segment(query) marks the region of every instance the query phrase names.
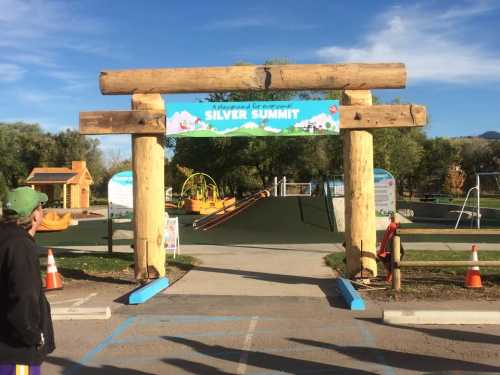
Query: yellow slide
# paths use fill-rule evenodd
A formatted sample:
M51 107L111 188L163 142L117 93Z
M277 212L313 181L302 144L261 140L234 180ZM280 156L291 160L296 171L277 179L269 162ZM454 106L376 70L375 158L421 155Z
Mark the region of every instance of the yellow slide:
M67 213L60 217L56 212L51 211L44 215L43 220L41 225L38 229L38 231L59 231L66 230L70 224L72 218L70 213Z

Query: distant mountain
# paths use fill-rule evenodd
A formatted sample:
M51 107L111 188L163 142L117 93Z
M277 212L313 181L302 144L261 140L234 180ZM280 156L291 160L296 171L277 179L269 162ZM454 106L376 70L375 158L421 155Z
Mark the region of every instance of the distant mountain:
M488 131L478 136L479 138L488 139L500 139L500 132L494 131Z

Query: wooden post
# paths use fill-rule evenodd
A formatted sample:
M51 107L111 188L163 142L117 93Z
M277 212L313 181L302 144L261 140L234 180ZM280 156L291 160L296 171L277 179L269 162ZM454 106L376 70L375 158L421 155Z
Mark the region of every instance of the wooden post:
M141 281L165 276L164 222L165 218L164 209L164 136L149 134L133 134L132 140L133 177L134 230L135 268L135 278ZM160 94L133 94L132 99L132 110L164 110L164 102Z
M63 184L63 208L66 209L67 203L67 185L65 184Z
M374 190L373 155L373 136L368 130L343 130L344 182L345 218L345 233L347 268L348 277L360 276L365 277L377 277L376 248L375 203ZM342 105L372 105L371 91L367 90L352 91L347 89L343 94Z
M392 278L392 286L393 290L400 291L401 287L401 272L399 264L400 262L400 237L396 235L393 238L391 262Z

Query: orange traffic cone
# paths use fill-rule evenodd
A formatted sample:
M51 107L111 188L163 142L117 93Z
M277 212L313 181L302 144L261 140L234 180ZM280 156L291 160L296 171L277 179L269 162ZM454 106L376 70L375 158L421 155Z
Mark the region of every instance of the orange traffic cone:
M467 272L465 280L465 286L468 288L480 288L484 287L482 285L481 278L479 270L479 266L470 266ZM474 245L472 247L472 251L470 260L473 261L478 261L477 247L478 246Z
M51 249L49 247L48 251L47 268L46 281L46 285L45 289L46 291L62 289L63 287L62 277L58 271L53 254Z

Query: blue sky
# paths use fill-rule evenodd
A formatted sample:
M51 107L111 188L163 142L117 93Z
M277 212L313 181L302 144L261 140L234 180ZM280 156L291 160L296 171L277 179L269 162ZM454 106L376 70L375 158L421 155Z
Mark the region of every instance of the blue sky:
M130 96L101 96L98 87L98 75L101 70L149 67L220 66L242 61L258 64L273 58L285 58L294 63L385 62L402 62L407 65L408 79L407 89L375 91L385 102L399 96L403 101L427 105L431 120L427 130L430 136L476 135L488 130L500 130L499 111L500 105L500 1L359 1L345 2L329 0L245 1L157 0L145 1L113 0L104 1L0 0L0 122L23 121L40 123L45 130L55 132L68 128L78 128L78 111L108 109L129 109ZM127 157L130 153L129 136L101 137L102 147L108 157ZM166 95L166 101L193 101L204 96L200 95Z

